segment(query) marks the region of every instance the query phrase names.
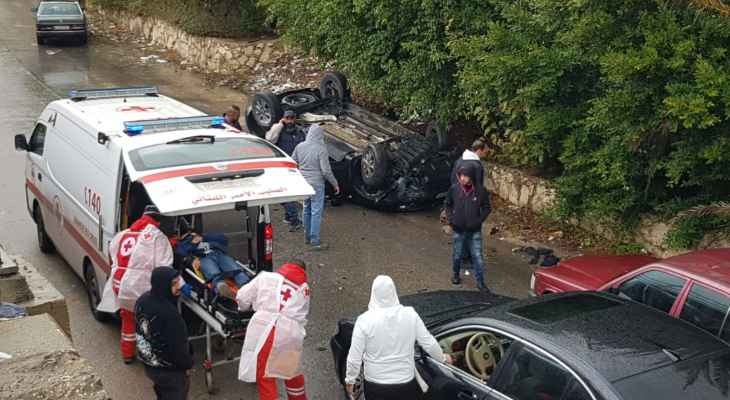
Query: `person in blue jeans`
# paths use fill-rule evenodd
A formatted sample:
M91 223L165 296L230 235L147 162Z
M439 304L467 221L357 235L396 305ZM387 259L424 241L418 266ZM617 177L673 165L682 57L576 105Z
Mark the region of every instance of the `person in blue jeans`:
M296 124L296 115L294 111L290 110L286 110L283 115L282 119L271 127L265 134L265 138L276 145L288 155L292 155L296 147L305 140L306 134L303 128ZM290 231L295 231L299 229L301 225L297 203L293 202L282 203L285 210L284 222L291 225Z
M248 283L250 279L233 258L228 255L228 241L223 233L208 233L201 235L194 232L189 232L180 239L175 248L175 252L182 257L191 259L193 268L202 272L206 279L211 281L220 295L228 298L235 299L235 294L225 281L225 278L233 278L238 288Z
M458 182L451 186L445 200L445 207L448 221L453 230L452 283L456 285L461 284L460 272L464 248L468 248L471 253L473 269L477 287L483 291L488 291L484 281L484 265L482 251L482 225L491 211L489 193L480 185L476 184L479 166L468 164L462 166L458 172Z
M324 207L325 193L325 180L333 186L335 195L339 194L340 190L329 161L329 155L324 140L324 131L319 125L313 124L309 129L305 141L297 145L291 157L298 163L300 172L305 179L315 190L315 194L304 202L303 213L303 219L305 234L305 243L311 246L313 250L325 250L328 246L321 242L320 234L321 222Z

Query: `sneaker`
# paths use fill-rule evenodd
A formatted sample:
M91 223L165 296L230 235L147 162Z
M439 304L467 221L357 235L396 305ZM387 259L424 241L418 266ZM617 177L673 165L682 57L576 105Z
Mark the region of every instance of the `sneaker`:
M296 232L302 229L303 227L304 226L300 223L292 223L290 227L289 232Z
M230 287L225 282L221 281L216 286L217 291L220 296L230 299L234 299L235 301L235 295Z
M292 223L289 219L285 218L283 219L283 223L290 225Z
M491 294L491 292L488 288L487 286L482 283L477 283L477 289L483 294Z
M321 243L316 245L311 245L311 250L316 251L320 251L327 250L329 247L329 245L325 243Z
M461 280L459 276L453 276L451 280L451 282L453 285L457 285L461 284Z

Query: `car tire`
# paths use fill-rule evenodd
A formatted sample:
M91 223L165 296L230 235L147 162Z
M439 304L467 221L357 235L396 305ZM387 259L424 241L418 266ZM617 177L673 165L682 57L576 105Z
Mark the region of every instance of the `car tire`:
M333 71L325 73L320 82L319 89L321 98L336 98L342 102L350 101L350 89L346 78L343 74Z
M84 283L90 310L94 319L99 322L108 322L111 318L111 314L97 310L97 307L101 300L101 294L99 290L99 287L94 268L90 261L86 260L84 263L83 271L84 277Z
M266 91L267 92L256 93L251 104L251 110L254 122L265 132L275 124L280 121L283 116L283 111L279 99L272 92Z
M431 121L427 126L425 135L428 140L430 140L437 150L444 150L447 146L448 142L448 138L447 129L444 125L439 123L435 121Z
M245 117L245 124L249 133L253 134L261 138L265 138L266 130L260 127L253 116L253 112L252 107L248 107Z
M43 217L39 205L34 208L34 219L36 223L37 237L39 248L42 253L47 254L53 254L56 250L53 242L46 232Z
M378 188L382 187L386 177L388 166L388 159L386 149L382 143L370 143L362 156L360 164L360 171L363 183L370 188Z
M280 101L282 108L290 109L295 111L310 104L317 102L319 100L315 94L307 92L295 92L283 96Z

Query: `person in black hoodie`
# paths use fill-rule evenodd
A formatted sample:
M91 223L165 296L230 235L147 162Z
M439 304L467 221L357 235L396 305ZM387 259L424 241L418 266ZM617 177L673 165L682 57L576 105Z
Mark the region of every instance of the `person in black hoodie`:
M463 249L467 248L471 253L473 269L477 287L481 290L488 291L485 285L483 275L482 236L482 225L491 211L491 207L489 195L482 185L475 182L478 175L475 165L470 163L463 166L458 172L458 182L449 189L445 201L445 208L448 221L453 230L453 249L452 262L453 272L452 283L456 285L461 284L460 273Z
M159 267L153 270L151 277L151 289L140 297L135 306L137 355L144 365L146 374L154 382L154 389L158 400L186 400L189 388L189 379L187 373L193 366L186 325L176 306L178 295L185 290L182 278L177 270L170 267Z

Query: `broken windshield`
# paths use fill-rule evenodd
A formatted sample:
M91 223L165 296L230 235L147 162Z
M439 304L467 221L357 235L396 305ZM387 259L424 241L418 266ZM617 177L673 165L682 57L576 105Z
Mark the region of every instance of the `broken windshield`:
M136 171L141 171L197 164L208 164L233 161L284 157L283 153L265 141L251 138L237 137L222 138L218 137L213 141L206 140L189 142L185 140L143 147L130 151L129 158Z

